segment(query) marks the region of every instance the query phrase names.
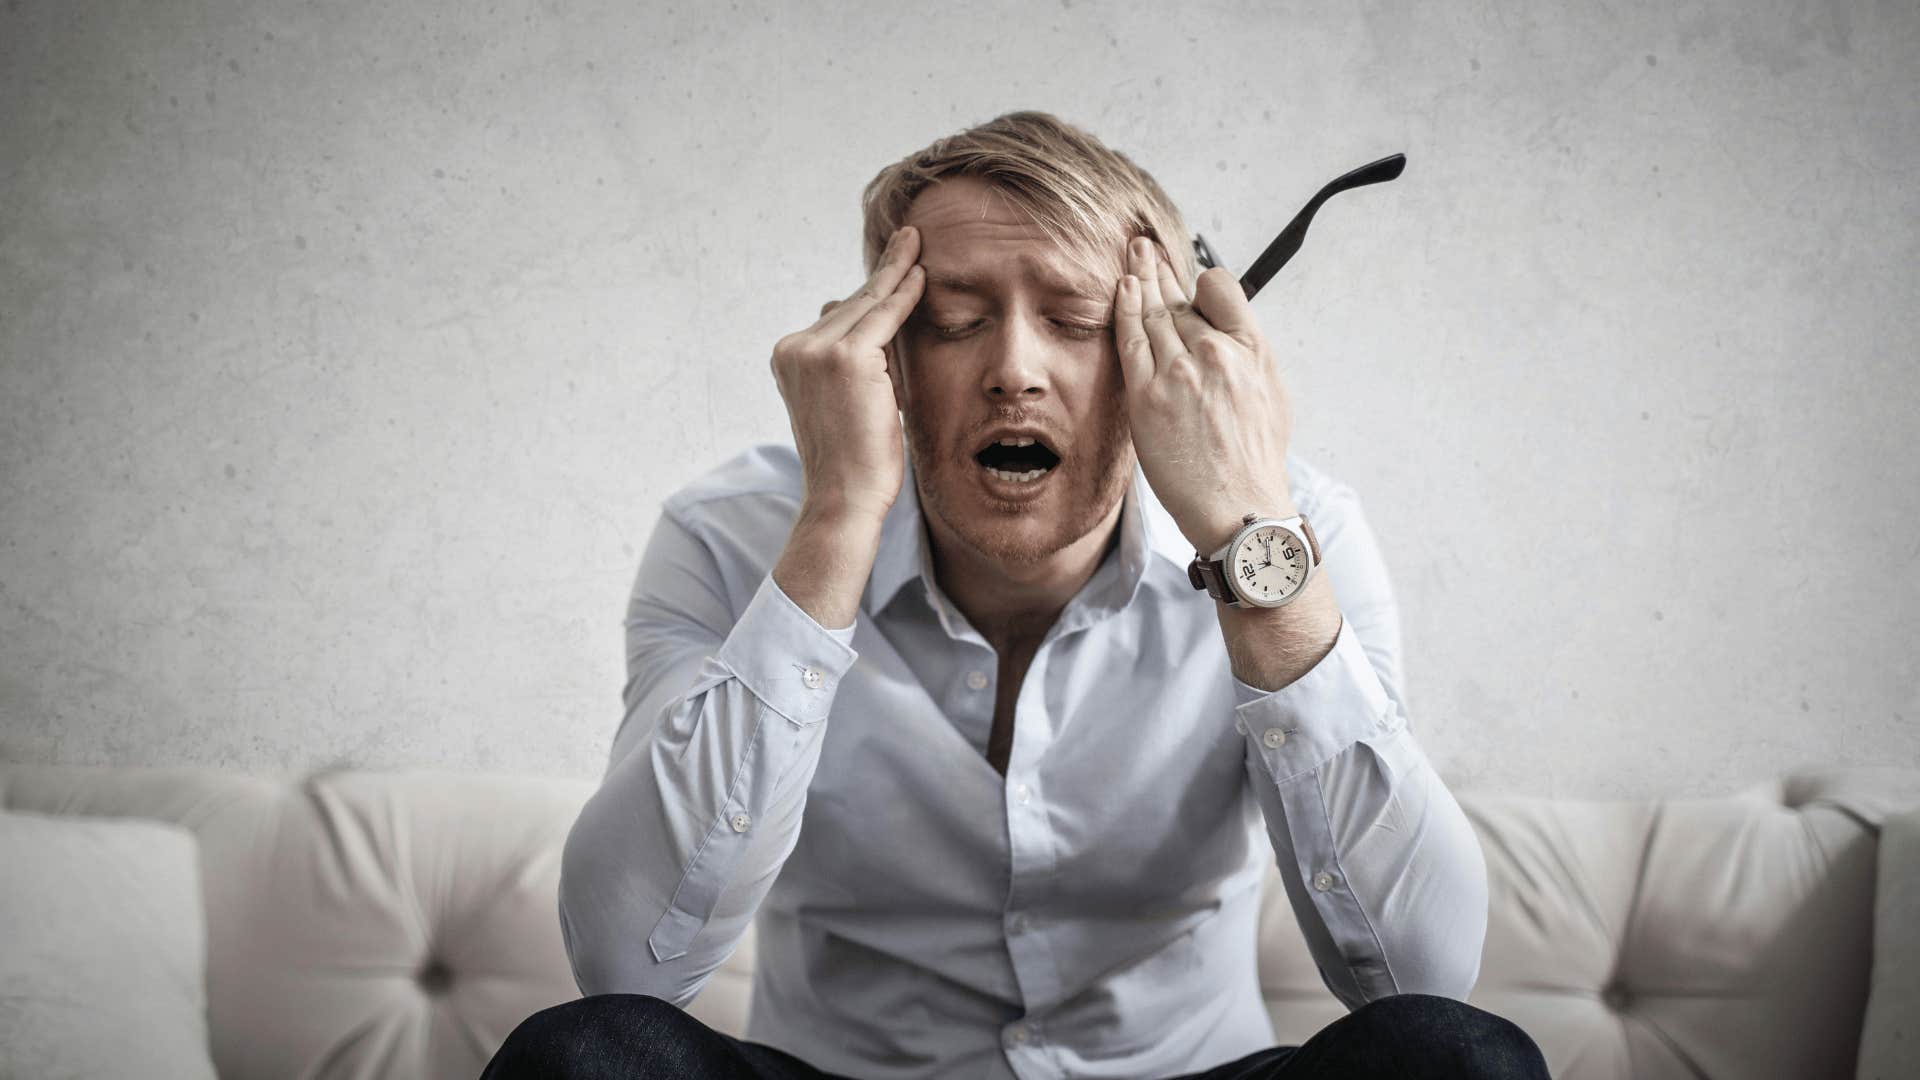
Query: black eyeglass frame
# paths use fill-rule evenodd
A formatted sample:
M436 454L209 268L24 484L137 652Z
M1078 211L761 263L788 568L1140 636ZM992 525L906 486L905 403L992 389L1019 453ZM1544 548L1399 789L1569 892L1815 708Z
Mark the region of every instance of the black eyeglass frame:
M1288 223L1240 278L1241 288L1249 301L1300 250L1309 225L1318 209L1335 194L1355 188L1393 180L1402 175L1406 162L1405 155L1397 153L1354 169L1325 185ZM1202 234L1196 232L1193 241L1196 260L1203 269L1224 265Z

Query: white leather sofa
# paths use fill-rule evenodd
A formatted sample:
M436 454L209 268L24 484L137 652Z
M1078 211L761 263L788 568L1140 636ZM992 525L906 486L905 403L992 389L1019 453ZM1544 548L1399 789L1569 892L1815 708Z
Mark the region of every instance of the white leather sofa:
M1456 792L1481 837L1491 876L1490 928L1473 1003L1513 1020L1534 1036L1559 1080L1837 1078L1915 1079L1920 1069L1920 768L1810 769L1721 798L1639 803L1578 802ZM213 1062L223 1077L474 1077L515 1024L534 1011L577 995L556 924L555 895L562 839L592 785L543 778L350 771L286 778L207 771L0 764L0 800L8 811L157 819L187 826L198 839L207 923L207 998ZM1271 875L1259 939L1263 986L1280 1043L1300 1043L1344 1011L1321 984L1276 878ZM710 1024L742 1033L754 952L750 938L691 1008Z

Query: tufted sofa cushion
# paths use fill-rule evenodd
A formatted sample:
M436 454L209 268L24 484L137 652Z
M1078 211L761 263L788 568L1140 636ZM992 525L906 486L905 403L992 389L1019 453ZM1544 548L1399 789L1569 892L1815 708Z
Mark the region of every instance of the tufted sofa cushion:
M566 830L592 788L588 783L501 777L340 772L287 780L195 770L72 769L8 766L3 773L6 805L59 813L151 816L185 824L199 835L208 924L208 1005L215 1064L223 1078L475 1076L513 1026L537 1008L578 996L559 936L555 902L559 857Z
M208 771L0 765L0 805L39 812L151 817L185 824L199 836L209 924L209 1010L215 1062L224 1077L472 1077L521 1018L577 994L559 937L555 902L561 842L593 784L531 777L355 772L280 779ZM1897 769L1810 770L1724 798L1642 803L1579 802L1458 793L1488 856L1492 913L1480 980L1470 1000L1517 1022L1537 1039L1560 1080L1852 1076L1869 985L1877 829L1890 813L1920 805L1920 771ZM1320 982L1278 882L1270 875L1260 936L1262 984L1280 1043L1299 1043L1345 1011ZM743 1033L753 951L750 937L690 1010L721 1029Z
M1472 1003L1516 1022L1541 1045L1553 1075L1561 1080L1712 1077L1751 1080L1853 1076L1871 965L1877 829L1898 808L1920 804L1920 770L1809 770L1728 797L1642 803L1553 800L1466 793L1458 796L1480 839L1490 875L1490 927ZM1280 1044L1299 1043L1345 1011L1322 986L1284 899L1269 889L1261 926L1262 982Z

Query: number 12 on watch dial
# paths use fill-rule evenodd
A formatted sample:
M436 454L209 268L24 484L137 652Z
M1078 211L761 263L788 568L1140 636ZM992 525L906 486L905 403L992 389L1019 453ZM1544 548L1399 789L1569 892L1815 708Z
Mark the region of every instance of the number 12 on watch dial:
M1277 526L1269 525L1253 531L1244 538L1232 555L1232 572L1237 575L1242 593L1266 600L1280 600L1300 588L1306 574L1308 555L1299 539L1290 532Z

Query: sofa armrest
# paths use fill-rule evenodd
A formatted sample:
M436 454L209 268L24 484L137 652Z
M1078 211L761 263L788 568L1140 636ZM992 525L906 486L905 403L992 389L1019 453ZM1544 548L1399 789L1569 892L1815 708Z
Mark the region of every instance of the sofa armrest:
M1890 1080L1920 1076L1920 808L1886 818L1879 838L1873 957L1869 1000L1862 1030L1857 1080Z

